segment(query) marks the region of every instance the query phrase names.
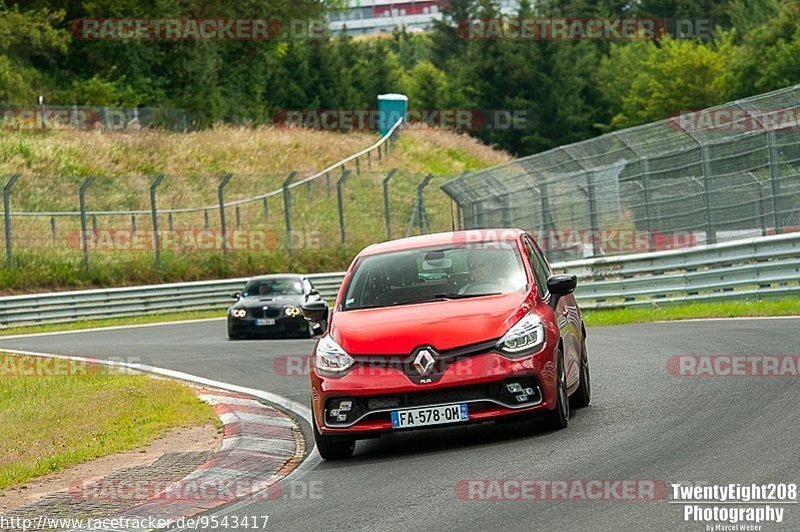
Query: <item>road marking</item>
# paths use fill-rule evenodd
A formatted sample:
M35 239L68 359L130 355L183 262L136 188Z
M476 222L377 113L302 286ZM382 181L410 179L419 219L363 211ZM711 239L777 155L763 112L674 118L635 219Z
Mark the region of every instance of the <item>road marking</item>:
M706 318L693 318L674 320L661 320L650 322L646 322L634 324L627 324L630 325L643 325L647 323L670 323L670 324L686 322L722 321L762 320L783 320L800 319L800 316L766 316L762 317L752 316L750 317L728 317Z
M102 327L98 327L60 331L9 335L0 335L0 341L7 339L11 339L30 338L91 332L98 332L152 327L189 324L201 323L226 320L227 316L217 318L207 318L177 321L140 324L122 325Z

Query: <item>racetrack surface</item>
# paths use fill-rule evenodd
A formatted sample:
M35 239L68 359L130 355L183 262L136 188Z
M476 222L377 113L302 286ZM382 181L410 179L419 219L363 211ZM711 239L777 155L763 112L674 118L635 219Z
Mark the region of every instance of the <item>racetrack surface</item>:
M798 377L676 377L667 372L667 360L673 355L799 355L800 318L679 322L592 328L587 333L593 385L593 405L574 412L568 429L558 432L537 431L528 424L482 425L391 434L380 439L358 442L354 458L340 462L319 462L294 482L317 483L321 497L256 501L227 510L238 515L269 515L270 530L404 530L415 528L430 530L605 530L705 530L704 524L683 521L683 505L660 501L471 501L458 498L455 486L469 479L607 480L650 479L666 482L763 484L800 481L800 389ZM0 339L0 348L97 357L143 357L146 363L220 381L269 391L309 405L307 377L282 375L280 356L308 354L314 340L226 341L224 321L9 339ZM800 530L800 506L784 504L784 523L763 530ZM302 424L310 445L309 426Z

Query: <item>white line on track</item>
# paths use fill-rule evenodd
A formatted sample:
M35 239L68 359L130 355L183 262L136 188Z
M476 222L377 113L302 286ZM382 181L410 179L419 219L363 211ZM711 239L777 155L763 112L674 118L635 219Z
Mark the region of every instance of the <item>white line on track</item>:
M30 338L91 332L96 332L143 328L178 325L201 323L226 320L226 316L217 318L207 318L175 321L139 324L124 325L78 329L59 331L10 335L0 335L0 341L7 339L11 339Z

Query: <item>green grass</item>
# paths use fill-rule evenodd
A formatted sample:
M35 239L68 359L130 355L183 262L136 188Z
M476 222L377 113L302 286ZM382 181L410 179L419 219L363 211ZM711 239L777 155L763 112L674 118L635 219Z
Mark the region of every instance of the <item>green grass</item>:
M782 299L679 303L622 309L585 310L583 314L586 326L622 325L626 324L704 318L760 317L775 316L800 316L800 298L782 298Z
M143 376L114 373L108 370L93 370L77 363L67 362L41 369L34 364L42 359L0 354L0 490L22 484L29 480L107 455L132 450L146 445L175 428L213 424L220 428L219 420L210 406L201 402L189 388L176 382ZM28 376L30 368L35 368L34 375Z

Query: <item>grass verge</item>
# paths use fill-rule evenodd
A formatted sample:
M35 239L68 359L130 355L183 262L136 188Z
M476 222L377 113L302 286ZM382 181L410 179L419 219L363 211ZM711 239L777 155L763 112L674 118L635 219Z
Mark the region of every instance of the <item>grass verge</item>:
M0 486L0 490L106 455L128 451L148 444L175 428L201 426L210 423L221 426L212 408L201 402L189 388L179 383L145 376L124 374L74 362L49 360L0 353Z
M587 326L621 325L625 324L705 318L762 317L781 316L800 316L800 298L783 298L768 300L741 300L729 301L680 303L633 308L619 309L585 310L584 319Z

